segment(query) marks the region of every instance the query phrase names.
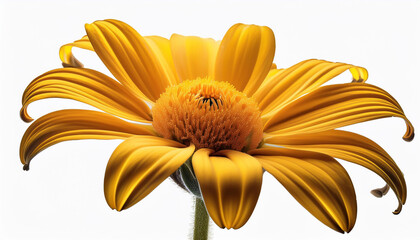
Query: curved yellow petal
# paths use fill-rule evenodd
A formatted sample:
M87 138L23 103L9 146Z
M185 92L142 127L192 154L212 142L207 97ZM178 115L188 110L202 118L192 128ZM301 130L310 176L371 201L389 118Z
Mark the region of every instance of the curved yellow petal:
M165 73L171 76L169 78L170 82L171 80L170 85L175 85L179 83L180 81L177 75L177 74L171 50L171 45L169 40L163 37L157 36L146 36L144 37L148 44L155 54L159 59L159 62L161 62L163 66L163 70L167 72Z
M280 148L261 148L248 152L255 158L260 161L264 169L274 176L300 204L304 207L314 216L323 223L333 229L340 232L349 232L353 227L356 221L357 209L356 197L352 182L345 169L334 159L327 155L306 151L302 151Z
M210 77L212 80L214 77L214 67L218 44L215 40L208 38L203 38L192 36L184 36L176 34L173 34L170 39L171 49L178 76L181 81L189 80L193 80L197 78L203 78Z
M266 77L258 89L256 93L252 96L254 100L256 100L258 104L261 99L261 93L260 95L261 90L259 89L266 89L267 92L268 90L266 87L266 85L271 84L273 78L278 75L282 72L286 70L285 69L281 69L273 68L273 65L272 67ZM272 64L275 65L274 63ZM261 108L260 109L261 111Z
M144 38L156 56L163 65L163 69L169 77L168 79L171 81L170 85L175 85L180 82L177 77L175 67L173 61L170 47L170 43L168 39L158 36L145 36ZM61 47L59 52L60 58L64 67L83 67L83 64L75 58L72 52L72 47L77 47L88 50L94 51L93 47L89 40L87 35L78 40L77 40L72 43L66 44Z
M264 83L253 96L258 103L264 119L274 114L288 103L303 95L312 91L318 88L323 84L347 70L350 70L353 76L353 82L365 82L368 77L367 69L348 64L331 62L322 60L311 59L299 63L289 68L285 69L282 72L278 71L274 74L268 75Z
M414 128L410 122L406 117L398 102L387 92L375 86L364 83L348 83L325 86L313 91L302 97L288 104L269 119L264 126L264 131L268 133L282 136L325 131L341 127L348 125L391 116L403 118L407 126L407 130L403 139L410 142L414 136Z
M269 71L272 65L275 49L275 40L273 32L270 28L253 25L236 24L229 29L225 35L220 45L216 60L215 73L215 79L218 81L224 81L229 82L234 85L236 89L245 93L250 97L258 89Z
M41 151L57 143L70 140L89 139L121 139L129 137L133 135L157 135L150 125L145 125L130 123L108 114L89 110L62 110L50 113L38 119L29 126L21 140L20 151L20 157L22 164L25 164L24 169L28 171L30 161Z
M251 215L259 197L262 181L262 169L260 164L257 160L245 153L231 150L225 150L217 152L217 156L209 156L213 150L207 149L200 149L193 155L192 162L193 166L207 210L210 216L217 225L222 228L232 228L237 229L243 226L247 221Z
M158 186L162 182L178 169L193 153L195 149L194 145L187 147L177 142L162 138L150 136L135 136L126 140L116 148L109 161L106 170L104 182L104 191L107 202L110 207L119 211L129 208L138 202L146 196Z
M114 76L124 85L128 86L147 100L154 101L158 99L161 93L165 91L165 88L175 81L169 71L156 55L145 39L132 28L128 25L120 21L114 20L106 20L102 21L96 21L91 24L86 24L86 31L90 41L95 51Z
M102 110L120 117L135 121L144 122L149 122L152 120L150 108L135 94L119 83L107 76L97 71L83 68L63 68L50 71L34 79L27 87L23 95L22 102L21 117L25 122L29 122L33 120L27 113L27 108L29 104L35 101L47 98L66 98L75 100L89 104Z
M80 39L73 42L74 43L69 43L62 46L59 51L59 55L62 62L63 67L74 67L81 68L84 66L83 65L80 61L75 58L72 52L72 47L76 47L88 50L94 51L94 50L89 40L87 35Z
M388 185L392 188L396 195L399 202L399 207L393 212L397 215L400 211L406 200L407 190L403 174L391 157L378 144L367 138L357 134L349 132L337 130L328 131L310 134L303 134L284 137L278 136L269 136L265 139L265 143L280 145L289 148L313 151L322 153L361 165L373 171L385 180Z

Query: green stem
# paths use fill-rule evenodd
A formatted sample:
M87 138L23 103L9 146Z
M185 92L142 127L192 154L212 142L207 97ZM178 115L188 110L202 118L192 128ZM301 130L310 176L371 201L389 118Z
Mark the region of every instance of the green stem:
M195 208L194 227L193 240L207 240L208 238L209 222L209 217L206 210L203 200L201 198L195 197Z

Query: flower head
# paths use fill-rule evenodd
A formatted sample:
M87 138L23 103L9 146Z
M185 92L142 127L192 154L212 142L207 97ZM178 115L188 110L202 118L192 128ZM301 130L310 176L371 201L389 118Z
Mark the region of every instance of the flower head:
M414 136L414 129L396 100L384 90L366 83L368 75L364 68L346 64L310 59L285 69L277 69L273 62L275 47L274 35L270 28L251 25L237 24L231 27L221 42L211 39L174 35L169 39L155 36L143 37L125 23L113 19L86 24L86 36L59 49L64 68L52 70L33 80L24 92L21 116L24 121L32 121L26 110L29 103L46 98L69 98L89 104L103 111L77 110L62 110L50 113L33 122L24 135L21 143L20 156L25 169L29 169L29 163L39 152L59 142L80 139L123 139L110 158L105 174L104 187L106 200L110 207L119 211L129 208L144 198L169 176L184 189L203 199L208 213L218 226L237 229L244 225L252 214L260 193L264 170L273 175L302 206L323 223L338 232L348 232L353 228L356 218L356 199L352 181L344 168L333 158L338 158L361 165L378 174L396 194L399 204L394 213L399 213L406 200L406 184L402 173L390 156L376 143L358 134L336 129L351 124L387 117L401 117L408 127L403 139L410 141ZM116 79L84 67L72 54L72 46L95 51ZM327 81L347 70L353 74L353 82L323 86ZM143 123L133 123L122 119Z

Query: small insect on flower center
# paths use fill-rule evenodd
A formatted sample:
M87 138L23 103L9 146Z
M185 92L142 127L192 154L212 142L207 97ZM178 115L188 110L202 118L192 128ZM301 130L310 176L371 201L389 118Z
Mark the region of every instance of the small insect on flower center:
M231 149L241 151L245 151L257 148L261 141L263 133L262 128L262 122L257 103L252 99L247 97L245 94L238 91L230 84L226 82L220 82L205 78L206 79L200 79L185 81L175 86L168 87L156 102L152 109L153 121L153 126L159 134L165 138L172 139L187 145L191 143L195 145L197 149L202 148L209 148L216 151L226 149Z

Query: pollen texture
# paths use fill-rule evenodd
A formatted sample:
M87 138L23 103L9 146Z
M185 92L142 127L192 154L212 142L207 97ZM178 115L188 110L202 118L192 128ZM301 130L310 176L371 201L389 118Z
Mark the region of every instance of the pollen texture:
M231 149L241 151L246 151L257 148L262 139L263 132L262 127L262 122L257 104L253 99L247 97L245 94L238 91L230 84L226 82L220 82L209 79L197 79L183 82L175 86L168 87L156 102L152 109L153 119L153 126L159 134L165 138L172 139L187 145L191 143L198 148L209 148L216 151L226 149Z

